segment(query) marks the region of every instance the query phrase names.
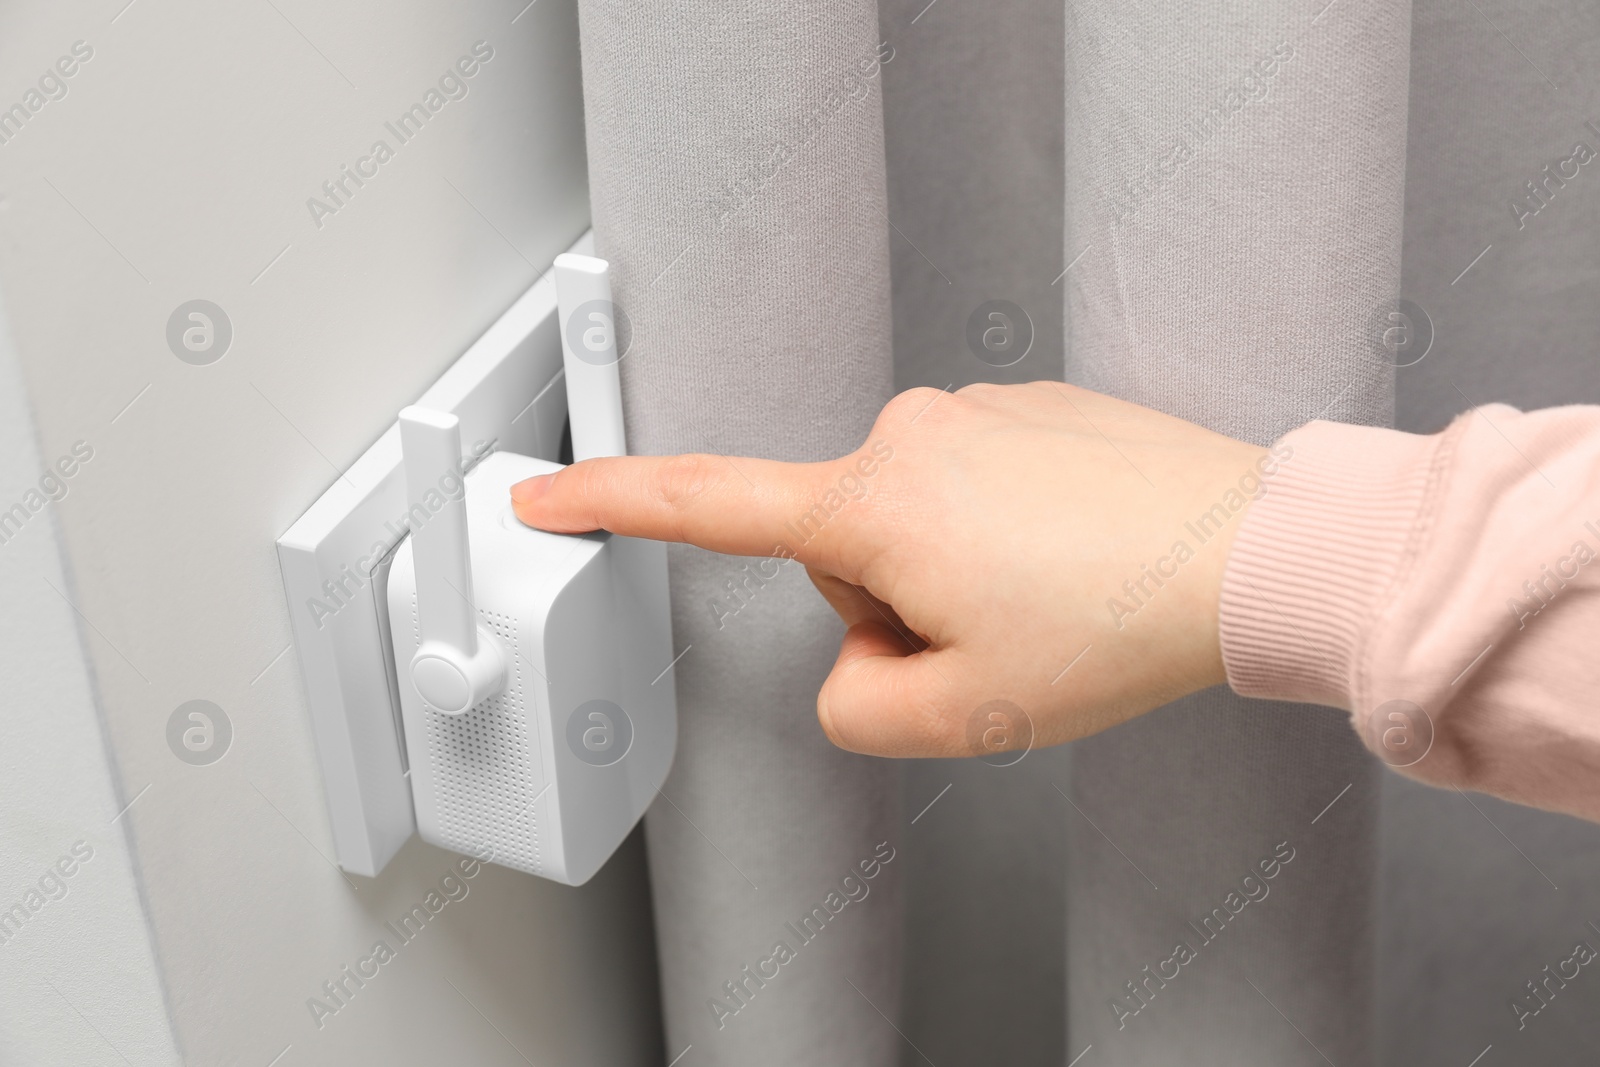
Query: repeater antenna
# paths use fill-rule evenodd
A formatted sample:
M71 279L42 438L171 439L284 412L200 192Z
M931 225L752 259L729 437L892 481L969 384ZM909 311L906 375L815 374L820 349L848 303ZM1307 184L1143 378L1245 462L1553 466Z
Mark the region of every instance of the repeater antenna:
M454 415L412 405L398 413L408 497L414 506L432 493L444 497L444 507L411 530L419 646L410 664L411 679L427 707L446 714L461 714L504 689L506 660L495 637L479 624L472 583L459 419ZM445 475L453 475L460 489L455 495L442 491Z
M574 460L627 454L618 364L620 360L618 330L619 315L613 303L608 261L570 253L557 256L554 262L566 387Z

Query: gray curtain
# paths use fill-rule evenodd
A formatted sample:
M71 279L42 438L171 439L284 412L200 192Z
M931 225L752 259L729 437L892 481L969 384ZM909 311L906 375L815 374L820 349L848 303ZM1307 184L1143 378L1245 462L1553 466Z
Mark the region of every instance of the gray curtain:
M1600 195L1576 182L1519 232L1505 201L1600 117L1591 69L1600 17L1570 0L1541 5L1536 20L1503 2L1439 3L1407 0L1142 4L1113 0L707 5L580 2L595 228L635 334L624 368L632 447L818 459L856 446L891 388L1064 377L1261 443L1319 416L1429 430L1472 401L1595 401ZM1406 786L1368 759L1340 713L1204 693L1099 737L1002 767L956 760L893 765L828 750L811 704L840 632L801 574L681 549L672 556L682 739L678 766L647 822L669 1041L682 1064L1466 1064L1492 1043L1500 1062L1589 1063L1600 1029L1577 995L1535 1035L1518 1031L1503 1003L1600 913L1594 827ZM764 984L742 974L882 842L895 850L860 903L849 903ZM1433 313L1437 346L1420 365L1394 370L1375 348L1373 323L1402 295ZM1023 309L1033 345L1015 365L995 367L967 347L966 318L989 299ZM1268 895L1233 912L1243 879L1278 857ZM1194 955L1174 980L1151 979L1181 940Z
M1170 7L1108 2L1069 4L1067 34L1067 246L1090 250L1066 278L1069 378L1262 444L1313 416L1387 424L1392 412L1392 376L1367 343L1365 325L1399 291L1410 5L1386 0L1344 0L1330 10L1207 3ZM1371 934L1376 866L1377 776L1352 731L1331 711L1251 702L1217 691L1196 696L1076 747L1071 791L1083 815L1068 818L1068 1028L1074 1051L1091 1043L1121 1064L1370 1063L1372 1059ZM1283 842L1296 857L1269 885L1270 894L1215 930L1203 922ZM1179 943L1198 956L1164 984L1159 976ZM1312 822L1349 785L1337 807Z
M599 253L614 262L615 301L632 322L632 344L622 363L630 451L650 454L702 451L800 461L834 457L859 445L891 392L889 271L875 8L870 0L818 5L585 2L580 9L594 224ZM689 1064L888 1064L898 1055L902 856L897 766L833 749L816 728L814 699L843 631L797 564L780 567L680 548L670 558L681 731L676 766L646 821L667 1022L667 1055ZM795 958L770 963L781 940ZM827 894L848 902L834 914Z
M879 0L880 32L896 49L883 77L890 203L896 387L958 388L978 381L1015 382L1062 377L1063 157L1063 4L993 0L981 4L920 0ZM971 1064L1063 1064L1065 973L1065 800L1067 748L1030 752L1019 764L1000 766L969 760L909 761L903 815L908 843L904 1064ZM1004 299L1021 310L1033 331L1032 347L1017 363L1000 367L979 359L966 341L966 321L980 303Z

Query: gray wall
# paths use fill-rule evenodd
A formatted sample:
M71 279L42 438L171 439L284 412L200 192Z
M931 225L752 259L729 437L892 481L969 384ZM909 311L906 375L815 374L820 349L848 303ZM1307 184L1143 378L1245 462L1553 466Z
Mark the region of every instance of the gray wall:
M491 867L319 1029L306 1001L386 935L383 927L438 883L455 857L413 841L376 881L337 872L274 552L274 538L588 225L575 9L569 1L317 5L301 0L226 6L191 0L109 0L89 4L0 6L0 101L14 102L80 40L94 52L0 149L0 283L38 428L35 456L8 441L5 499L81 438L95 449L63 499L23 531L28 544L0 545L8 625L37 626L39 656L7 657L8 680L42 710L60 704L84 783L81 808L54 806L49 835L6 854L2 900L78 836L107 842L73 888L109 894L95 933L108 968L86 975L76 961L91 910L75 894L39 914L47 968L82 1014L57 1007L24 1023L52 1052L17 1045L6 1063L172 1062L174 1044L194 1063L280 1064L645 1062L659 1055L659 1022L642 850L637 840L589 886L576 891ZM199 297L221 305L233 327L231 346L217 363L191 366L169 351L165 327L175 307ZM166 740L169 716L194 698L220 705L234 728L225 757L205 767L180 762ZM494 54L405 145L385 129L480 40ZM395 153L319 227L306 202L382 137ZM66 606L15 565L24 549L49 559L52 521L60 526ZM60 632L73 622L89 665L112 767L97 769L88 691ZM9 797L14 767L68 767L53 749L14 750L0 769ZM6 812L39 821L42 798ZM132 862L115 841L119 828L130 834ZM133 804L114 828L107 812Z

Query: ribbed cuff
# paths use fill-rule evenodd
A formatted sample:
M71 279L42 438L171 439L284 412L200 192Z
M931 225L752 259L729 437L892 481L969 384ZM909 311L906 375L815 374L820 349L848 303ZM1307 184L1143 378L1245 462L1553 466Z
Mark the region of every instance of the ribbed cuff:
M1266 494L1252 504L1232 546L1223 581L1220 610L1221 645L1228 683L1240 695L1351 708L1358 691L1363 646L1388 596L1409 569L1412 555L1426 533L1423 513L1431 495L1442 437L1414 435L1387 429L1318 421L1291 432L1272 447L1278 462L1276 472L1264 479Z

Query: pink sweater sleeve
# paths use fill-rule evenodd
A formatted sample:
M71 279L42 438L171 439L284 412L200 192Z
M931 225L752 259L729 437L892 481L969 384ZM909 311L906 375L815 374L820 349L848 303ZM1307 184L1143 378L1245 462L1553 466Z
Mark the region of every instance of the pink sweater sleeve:
M1479 791L1600 822L1600 407L1573 406L1526 413L1493 404L1461 416L1442 433L1423 437L1385 429L1313 421L1274 445L1279 464L1239 529L1224 575L1220 617L1223 655L1230 685L1245 696L1320 703L1345 708L1367 747L1396 769L1431 784Z

